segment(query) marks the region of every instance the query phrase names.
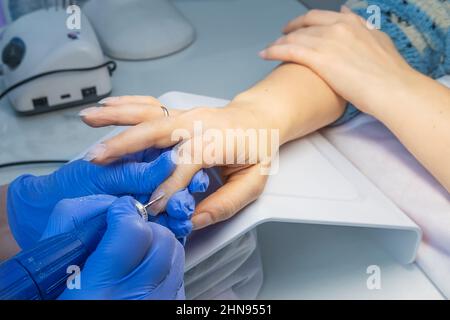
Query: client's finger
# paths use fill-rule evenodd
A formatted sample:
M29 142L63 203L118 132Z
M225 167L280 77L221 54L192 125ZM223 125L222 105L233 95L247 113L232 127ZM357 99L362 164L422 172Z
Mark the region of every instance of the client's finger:
M354 20L352 21L358 21L363 24L366 24L366 20L362 17L353 12L350 8L344 5L342 6L341 7L341 13L343 13L345 14L352 19Z
M166 207L168 200L177 192L186 188L190 183L194 176L198 171L202 169L202 164L178 164L177 167L170 177L162 183L152 195L150 201L164 195L164 197L151 206L150 209L153 213L157 214L163 211Z
M85 123L92 127L102 127L112 125L135 125L146 121L150 121L156 119L165 117L165 113L161 106L154 106L142 104L121 104L121 105L98 107L93 107L82 110L79 115ZM180 113L178 110L170 110L170 115L174 116Z
M318 59L320 59L318 52L315 50L306 46L295 44L278 44L267 48L260 52L260 56L264 59L269 60L276 60L286 62L291 62L304 65L311 68L317 64Z
M110 106L126 104L141 104L152 105L157 106L161 104L159 100L151 96L145 96L131 95L129 96L107 97L107 98L100 100L98 103L105 106Z
M310 48L317 48L324 42L323 35L330 31L329 30L328 27L306 27L308 28L303 28L290 33L281 37L274 42L271 46L283 44L296 44L304 46Z
M150 148L165 148L170 147L180 142L173 139L178 137L172 137L174 132L178 129L182 127L176 117L162 118L157 120L144 122L130 128L92 148L84 159L99 164L108 164L122 157L122 156Z
M343 19L343 14L338 12L323 10L311 10L303 16L300 16L290 21L283 29L283 33L289 33L300 28L318 25L331 25Z
M201 229L229 218L233 216L240 210L258 198L262 192L268 177L262 174L260 165L254 165L233 174L223 187L219 189L200 203L197 207L194 215L192 219L194 229Z

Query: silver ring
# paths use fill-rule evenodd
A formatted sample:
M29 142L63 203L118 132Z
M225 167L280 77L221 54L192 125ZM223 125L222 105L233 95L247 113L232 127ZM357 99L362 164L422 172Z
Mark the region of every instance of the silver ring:
M165 118L166 117L170 117L170 114L167 108L166 107L161 105L162 106L160 106L164 113Z

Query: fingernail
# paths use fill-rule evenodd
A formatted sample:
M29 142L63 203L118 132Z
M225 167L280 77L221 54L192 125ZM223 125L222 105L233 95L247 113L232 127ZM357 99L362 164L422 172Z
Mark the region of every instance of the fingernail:
M104 155L107 149L105 144L101 143L94 146L89 150L83 158L83 160L87 161L91 161L95 159Z
M342 5L341 8L341 12L346 13L347 13L351 12L350 8L344 5Z
M265 58L266 56L266 50L265 49L259 52L259 56L262 58Z
M167 203L167 199L166 194L165 192L161 190L156 190L152 195L149 201L150 202L158 198L162 197L161 199L157 201L148 208L154 215L156 215L162 212L164 209Z
M109 98L105 98L99 101L98 100L98 104L103 105L113 102L119 99L116 97L107 97Z
M213 224L213 221L210 214L205 212L203 212L198 214L197 214L192 218L193 230L197 230L202 229L208 226Z
M285 38L283 35L282 37L278 38L272 45L280 44Z
M85 109L81 111L80 111L78 115L81 117L84 117L90 114L93 114L100 111L101 108L97 107L90 107Z

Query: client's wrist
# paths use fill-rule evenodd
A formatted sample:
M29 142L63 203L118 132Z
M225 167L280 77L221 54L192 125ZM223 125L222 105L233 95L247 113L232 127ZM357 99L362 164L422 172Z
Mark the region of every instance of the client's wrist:
M234 98L226 108L239 110L240 116L249 120L249 124L251 124L251 128L270 130L277 130L278 132L281 145L289 141L290 133L290 122L292 118L285 112L283 112L283 108L280 108L277 102L269 99L262 99L251 94L243 93ZM242 119L237 119L237 121L242 121Z
M394 72L393 72L384 78L377 79L376 83L369 84L370 88L370 95L366 96L365 103L358 107L363 112L369 114L380 120L392 111L393 105L396 108L401 108L411 100L413 93L421 90L420 86L427 77L414 69L410 67Z

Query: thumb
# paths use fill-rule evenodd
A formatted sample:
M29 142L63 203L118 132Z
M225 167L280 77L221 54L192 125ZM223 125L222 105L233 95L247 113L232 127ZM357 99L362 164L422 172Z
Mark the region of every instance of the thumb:
M202 229L208 226L230 218L236 214L240 210L258 198L264 189L268 176L261 174L261 165L254 165L233 173L228 179L226 183L214 193L201 202L198 206L192 220L194 230Z
M107 211L109 207L117 198L113 196L105 195L94 195L85 197L72 199L65 199L58 202L53 210L48 222L47 226L42 235L41 240L43 240L60 234L72 231L80 225L92 218Z
M130 197L122 197L113 203L110 207L107 214L107 229L97 248L87 261L83 272L87 287L107 286L129 274L135 268L136 268L145 256L152 243L153 237L152 230L137 212L134 199Z

